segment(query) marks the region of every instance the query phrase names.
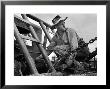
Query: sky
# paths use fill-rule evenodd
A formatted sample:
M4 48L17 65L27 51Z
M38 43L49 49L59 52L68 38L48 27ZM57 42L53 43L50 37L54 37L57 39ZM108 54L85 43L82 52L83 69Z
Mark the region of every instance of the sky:
M83 38L85 42L89 42L89 40L95 37L97 37L97 15L95 14L63 14L57 13L59 14L31 14L33 15L52 25L53 25L52 20L56 15L60 15L62 20L63 19L66 17L68 17L66 21L65 20L65 24L67 28L71 28L75 30L79 36L79 37ZM95 43L89 45L90 52L94 51L97 46L97 42L93 42ZM38 22L37 24L37 22L30 19L29 19L31 22L39 26L40 26ZM42 41L43 39L44 33L42 36ZM54 36L50 34L52 38ZM49 41L47 44L48 47L49 43ZM20 16L19 14L16 15ZM52 55L53 57L53 54Z
M66 21L65 22L66 27L71 28L73 28L77 33L80 37L81 37L87 42L91 39L97 36L97 15L95 14L62 14L58 13L60 14L31 14L33 15L52 25L54 24L52 24L52 20L56 15L60 15L62 18L60 19L65 19L63 18L68 17ZM29 18L30 21L38 25L40 25L38 23L30 19ZM18 16L20 16L19 13Z
M56 15L60 15L62 20L63 19L66 17L68 17L66 21L65 22L66 27L71 28L72 28L76 31L79 36L79 37L83 38L85 42L89 42L89 40L95 37L97 37L97 15L95 14L35 14L33 15L39 18L52 25L53 25L52 20ZM98 42L94 42L94 43L89 45L90 51L93 51L94 49L95 47L96 49L97 43Z
M77 33L80 37L81 37L87 42L91 39L97 36L97 15L95 14L58 14L59 15L62 17L63 20L65 17L69 17L68 18L65 22L66 27L71 28L73 28ZM46 22L50 24L52 24L52 20L57 14L34 14L37 18L38 17Z

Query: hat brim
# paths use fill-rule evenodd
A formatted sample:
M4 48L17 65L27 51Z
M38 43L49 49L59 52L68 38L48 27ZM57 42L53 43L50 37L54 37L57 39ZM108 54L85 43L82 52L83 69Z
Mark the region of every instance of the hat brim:
M50 28L52 29L56 29L56 25L57 27L60 23L65 22L65 20L69 17L64 18L66 19L61 19L55 24Z

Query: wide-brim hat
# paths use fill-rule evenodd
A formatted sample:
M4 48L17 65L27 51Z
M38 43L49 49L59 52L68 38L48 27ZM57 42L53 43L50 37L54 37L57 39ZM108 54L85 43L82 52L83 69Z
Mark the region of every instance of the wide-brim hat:
M57 16L54 17L52 21L53 25L54 24L58 23L61 18L58 14Z
M61 16L58 15L54 17L52 21L53 24L52 29L55 29L55 25L56 26L67 19L67 17L63 19L62 20Z

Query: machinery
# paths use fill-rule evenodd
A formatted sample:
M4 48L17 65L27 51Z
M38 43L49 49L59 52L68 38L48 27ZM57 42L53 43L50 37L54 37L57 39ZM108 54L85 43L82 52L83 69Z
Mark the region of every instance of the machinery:
M82 74L93 71L94 72L96 73L97 69L97 61L95 57L97 54L97 48L94 52L90 53L88 50L88 44L92 43L97 40L96 36L93 40L92 38L88 43L86 43L82 40L79 41L79 47L75 50L72 52L68 51L67 50L68 54L64 56L65 55L60 55L53 61L50 60L47 54L44 46L46 46L41 43L42 30L44 31L45 35L49 42L51 42L51 37L49 36L48 29L51 29L53 32L53 27L49 24L38 18L32 15L28 14L21 14L22 18L19 17L15 15L14 18L14 37L15 35L14 44L14 75L17 76L28 76L32 75L39 76L41 75L46 76L63 76L73 74ZM36 21L40 24L40 27L30 22L27 17L28 17ZM26 45L26 40L30 40L32 43L32 45L30 46ZM34 60L41 54L43 55L43 59L38 60ZM81 56L80 53L82 53L85 49L87 53L87 55L85 55ZM70 59L71 55L73 56L75 60L73 61L68 61L66 60ZM66 64L66 63L70 63L72 65L68 67ZM77 52L77 55L74 56L74 53ZM83 54L85 54L84 52Z

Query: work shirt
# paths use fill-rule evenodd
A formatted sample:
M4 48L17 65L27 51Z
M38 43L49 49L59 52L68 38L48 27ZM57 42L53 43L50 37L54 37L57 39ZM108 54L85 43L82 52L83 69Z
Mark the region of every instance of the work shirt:
M74 29L69 28L68 27L66 31L65 30L61 38L60 36L59 36L57 32L56 33L52 39L52 41L48 47L47 48L47 53L48 55L53 51L56 46L59 46L66 47L67 49L71 47L71 50L73 50L77 48L78 48L78 43L79 37L75 31ZM64 46L62 46L62 45L63 45Z

